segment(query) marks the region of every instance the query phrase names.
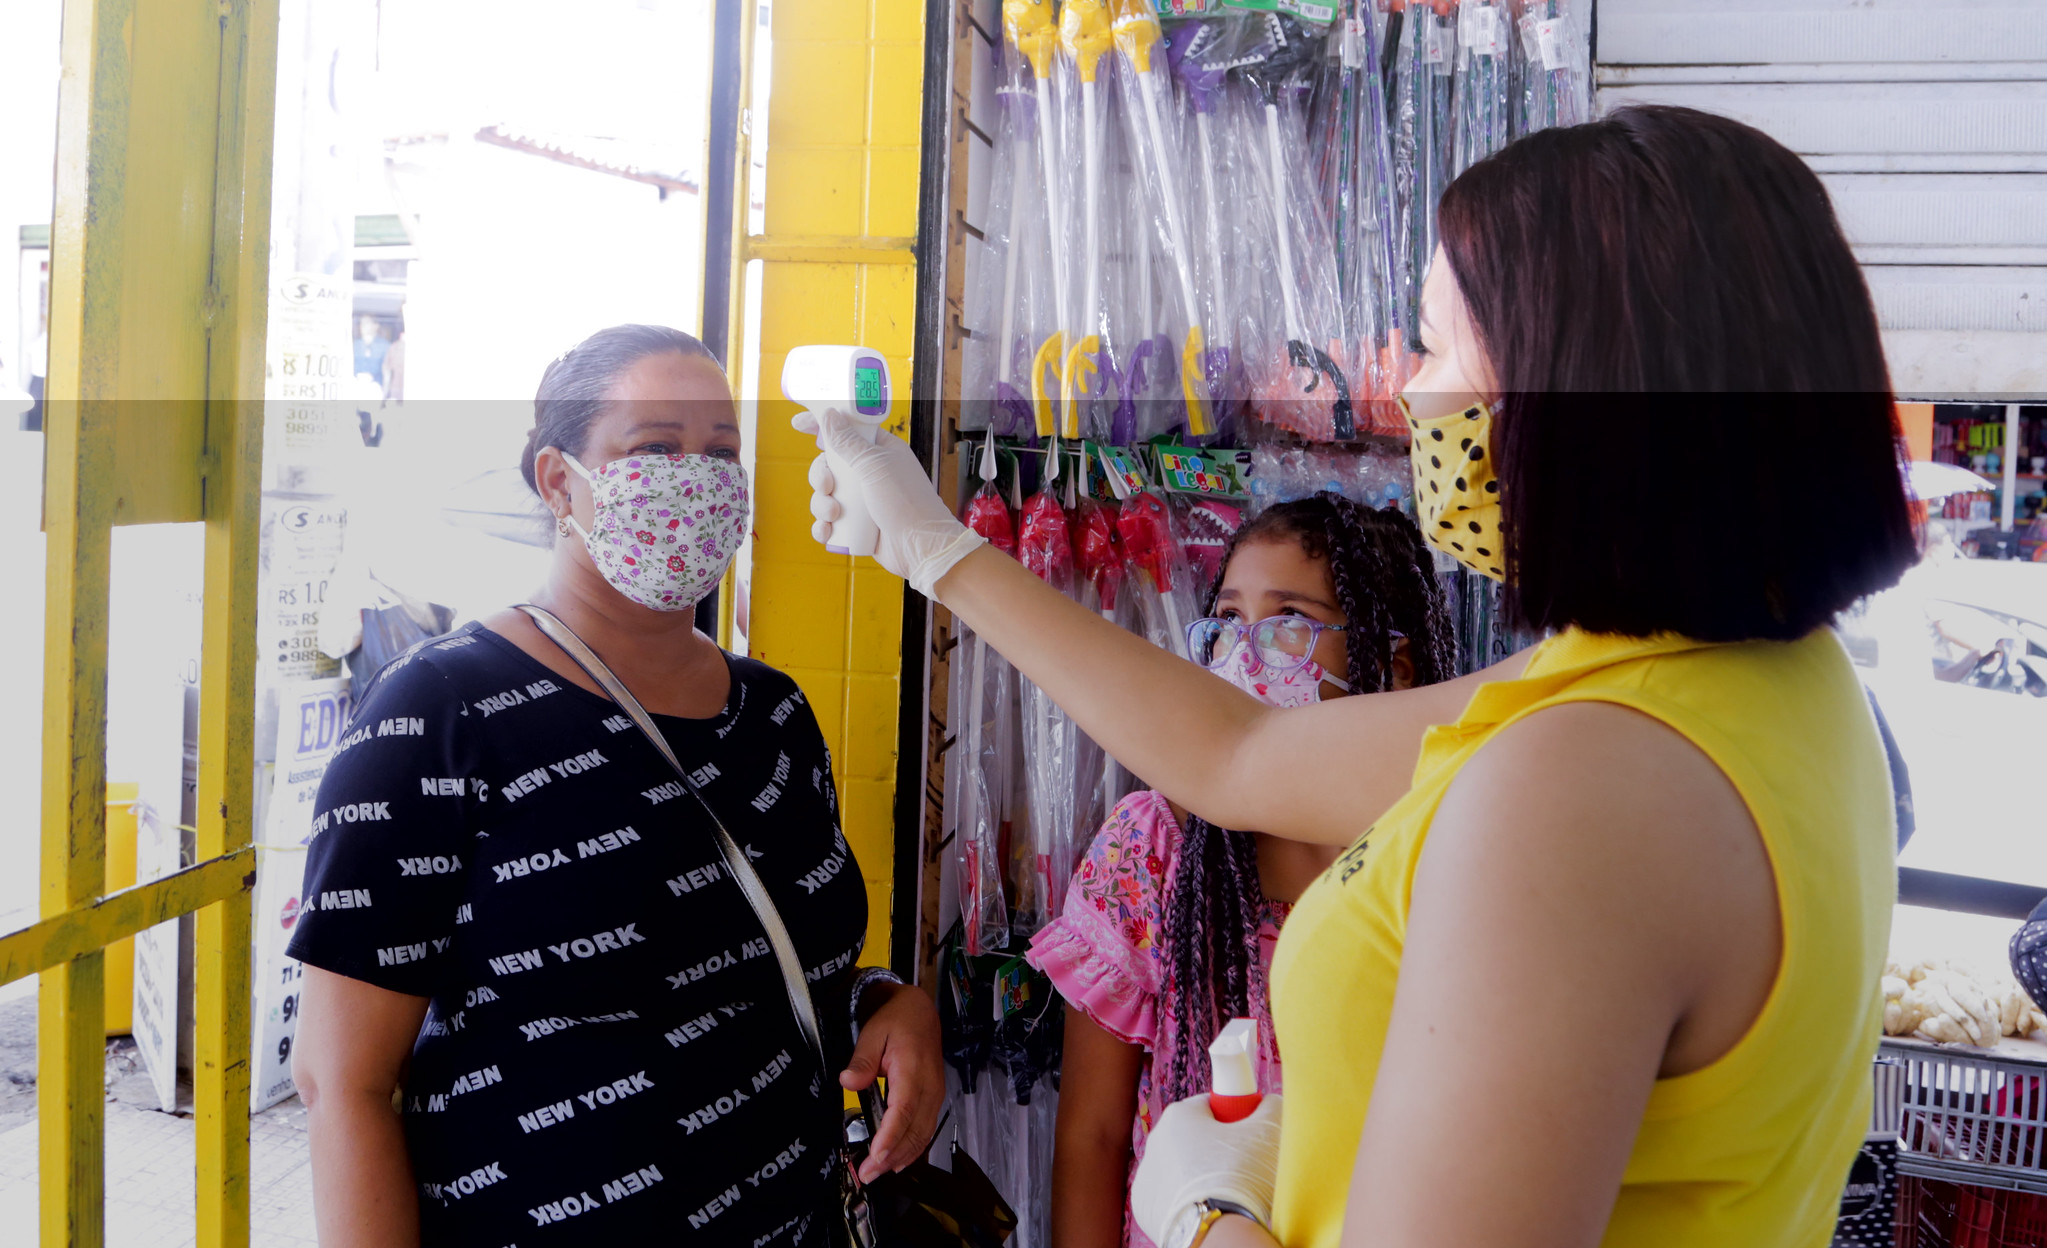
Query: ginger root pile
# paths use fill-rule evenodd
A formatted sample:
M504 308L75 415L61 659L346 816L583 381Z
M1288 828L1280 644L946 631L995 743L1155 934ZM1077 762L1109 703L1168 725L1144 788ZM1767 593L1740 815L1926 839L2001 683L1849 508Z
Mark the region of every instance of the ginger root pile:
M1988 980L1945 961L1923 960L1904 968L1894 962L1887 966L1882 981L1885 1035L1910 1035L1937 1042L1992 1047L2004 1036L2026 1036L2047 1027L2047 1014L2007 975Z

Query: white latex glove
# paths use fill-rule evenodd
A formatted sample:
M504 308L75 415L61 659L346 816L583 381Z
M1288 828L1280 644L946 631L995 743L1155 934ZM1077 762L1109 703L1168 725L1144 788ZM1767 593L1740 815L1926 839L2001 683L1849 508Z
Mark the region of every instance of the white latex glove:
M1131 1210L1138 1225L1155 1244L1168 1245L1168 1235L1197 1202L1204 1200L1228 1201L1251 1211L1264 1226L1270 1227L1280 1143L1282 1096L1268 1093L1253 1114L1236 1123L1222 1124L1214 1118L1206 1095L1198 1095L1167 1106L1150 1133L1131 1188Z
M799 413L791 423L801 433L818 435L821 448L828 446L855 479L846 483L857 491L881 536L875 559L927 597L935 597L935 583L985 540L962 523L946 506L908 444L895 436L878 436L870 444L843 413L828 409L823 414L821 430L809 411ZM813 536L822 544L830 540L832 524L844 511L833 494L838 485L823 453L811 465Z

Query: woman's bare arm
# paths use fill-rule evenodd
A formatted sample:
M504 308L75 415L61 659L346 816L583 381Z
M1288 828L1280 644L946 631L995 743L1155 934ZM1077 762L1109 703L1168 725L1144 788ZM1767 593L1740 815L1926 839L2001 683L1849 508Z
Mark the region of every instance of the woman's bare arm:
M1253 828L1292 840L1347 844L1407 790L1426 728L1455 719L1479 683L1518 676L1525 654L1455 681L1404 691L1358 696L1295 710L1275 710L1185 660L1166 652L1053 591L1014 560L986 547L967 556L936 585L940 600L1045 692L1121 763L1177 804L1222 827Z
M1142 1050L1111 1035L1076 1008L1066 1012L1061 1093L1057 1115L1052 1185L1052 1248L1122 1248L1133 1133Z
M1504 731L1465 767L1437 812L1418 868L1390 1026L1350 1186L1344 1248L1593 1248L1603 1236L1655 1081L1709 1066L1746 1035L1773 984L1780 955L1776 890L1762 841L1737 791L1707 757L1672 730L1631 710L1603 703L1547 709ZM1446 1192L1486 1192L1484 1200L1444 1200Z
M307 1110L318 1240L326 1248L417 1248L420 1242L417 1190L400 1117L392 1102L429 1003L308 965L293 1056L293 1076Z

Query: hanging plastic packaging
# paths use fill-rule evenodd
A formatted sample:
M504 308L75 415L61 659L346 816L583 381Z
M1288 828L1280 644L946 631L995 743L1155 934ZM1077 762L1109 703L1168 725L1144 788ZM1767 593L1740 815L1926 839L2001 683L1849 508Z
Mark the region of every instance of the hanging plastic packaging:
M966 952L975 955L1009 947L1008 900L1004 884L1005 844L1013 743L1010 729L1017 678L1009 664L961 621L957 627L962 661L955 666L949 723L955 726L959 753L947 773L949 789L948 813L953 815L961 910ZM964 523L1005 554L1016 554L1015 528L1008 507L994 486L992 439L982 459L983 483L966 509Z
M1383 73L1378 24L1369 0L1352 0L1338 33L1337 72L1325 75L1317 98L1314 148L1322 153L1322 194L1328 206L1344 338L1353 350L1352 392L1361 432L1398 436L1406 430L1394 399L1412 371L1398 321L1398 244L1394 186L1387 125L1388 86Z
M1033 412L1039 436L1048 436L1056 432L1056 395L1073 313L1067 288L1065 210L1061 189L1060 132L1052 77L1060 44L1057 14L1053 0L1003 0L1002 8L1005 36L1029 67L1035 119L1034 131L1040 166L1040 194L1045 205L1046 247L1043 265L1052 292L1051 323L1056 327L1032 353L1029 368Z
M1018 1225L1007 1248L1050 1248L1050 1184L1064 1013L1060 999L1043 975L1015 957L965 955L957 928L947 936L940 963L939 1010L947 1068L947 1108L941 1122L950 1123L956 1142L974 1157L1017 1214Z
M1059 16L1060 65L1068 99L1078 99L1079 117L1075 144L1080 154L1078 292L1060 375L1060 435L1071 440L1082 436L1087 424L1082 401L1099 398L1104 392L1104 373L1114 364L1105 341L1102 285L1106 256L1103 223L1110 214L1104 198L1103 165L1108 135L1103 72L1111 66L1113 34L1105 0L1064 0Z
M1229 71L1237 64L1241 33L1252 23L1251 15L1237 13L1179 23L1172 29L1168 58L1194 124L1195 146L1190 158L1200 195L1191 203L1190 237L1198 238L1197 299L1201 302L1205 345L1199 361L1218 433L1231 429L1247 388L1243 373L1235 292L1242 289L1244 259L1228 168L1229 137L1223 130L1221 107L1227 91Z
M1159 495L1148 489L1135 492L1122 502L1116 523L1131 576L1129 582L1138 605L1143 635L1164 650L1186 657L1186 628L1198 614L1197 591L1168 507Z
M1083 492L1070 512L1071 538L1080 579L1082 604L1132 632L1137 621L1135 605L1126 589L1128 574L1113 513L1099 501ZM1078 860L1079 832L1100 827L1118 802L1135 786L1126 769L1083 732L1079 738L1077 777L1082 787L1076 820L1075 864ZM1085 469L1076 476L1084 481Z
M1511 122L1513 63L1517 40L1512 34L1513 23L1503 0L1461 0L1456 11L1457 54L1454 81L1456 128L1452 162L1452 176L1505 146L1512 138Z
M1189 159L1174 107L1171 70L1163 31L1152 0L1115 0L1113 32L1124 70L1120 75L1131 148L1136 158L1153 226L1174 280L1184 332L1177 344L1168 339L1166 346L1175 358L1188 435L1207 438L1218 430L1207 367L1203 301L1197 289L1197 262L1188 222L1192 194L1186 174Z
M1239 150L1245 166L1242 208L1258 225L1256 236L1268 259L1259 265L1264 297L1245 308L1254 323L1244 327L1252 344L1245 365L1260 417L1267 421L1310 438L1348 440L1357 436L1356 411L1350 387L1354 349L1343 340L1330 227L1314 187L1307 122L1307 98L1329 52L1328 32L1284 13L1261 13L1257 45L1243 53L1237 73L1252 89L1248 98L1238 97L1228 115L1245 140Z
M1012 39L1005 39L994 51L1000 70L986 228L969 238L965 321L977 331L962 344L962 430L990 428L1005 437L1030 436L1037 426L1030 380L1033 358L1041 344L1058 332L1057 268L1052 262L1053 238L1042 168L1037 83L1030 60ZM1022 5L1025 17L1046 7Z
M1012 936L1029 936L1058 915L1075 863L1080 734L1076 724L1033 682L1019 675L1029 836L1013 879L1016 893ZM1018 554L1025 567L1063 595L1075 596L1075 567L1067 512L1055 496L1058 455L1048 455L1048 478L1024 505Z
M1583 63L1586 41L1581 37L1570 5L1563 0L1520 0L1521 11L1516 23L1520 36L1520 55L1516 62L1516 109L1514 132L1517 137L1549 127L1575 125L1588 120L1587 74Z
M1417 3L1391 0L1386 39L1395 68L1388 84L1393 100L1388 119L1398 229L1400 321L1409 354L1420 352L1419 307L1421 288L1436 246L1435 209L1448 178L1453 129L1450 108L1456 42L1447 0Z
M1299 500L1323 491L1334 492L1369 507L1407 506L1412 492L1412 473L1406 452L1383 452L1376 449L1362 453L1330 448L1266 444L1252 449L1251 514L1255 515L1275 503Z

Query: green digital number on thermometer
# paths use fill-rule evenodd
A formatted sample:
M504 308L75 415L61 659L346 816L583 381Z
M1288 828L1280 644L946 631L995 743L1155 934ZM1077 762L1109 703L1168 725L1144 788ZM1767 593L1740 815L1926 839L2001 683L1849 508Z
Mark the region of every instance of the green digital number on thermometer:
M856 407L868 412L883 405L882 391L883 387L881 369L869 366L860 366L855 369L854 378L855 382L854 393Z

